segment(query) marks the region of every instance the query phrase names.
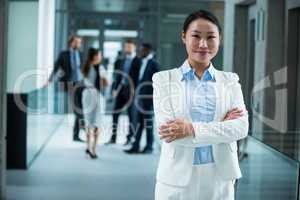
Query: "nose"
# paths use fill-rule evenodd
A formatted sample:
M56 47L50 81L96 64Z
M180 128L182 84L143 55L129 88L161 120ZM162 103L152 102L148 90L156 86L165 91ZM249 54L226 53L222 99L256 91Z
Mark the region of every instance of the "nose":
M201 39L199 42L199 47L204 48L208 47L207 46L207 41L205 39Z

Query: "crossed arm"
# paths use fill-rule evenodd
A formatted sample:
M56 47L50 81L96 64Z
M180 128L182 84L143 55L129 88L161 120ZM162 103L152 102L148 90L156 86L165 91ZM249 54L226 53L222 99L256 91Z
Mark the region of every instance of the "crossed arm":
M224 117L222 121L217 121L206 123L199 122L193 123L182 118L172 119L172 109L168 108L168 104L164 103L167 101L165 95L168 94L165 89L159 78L154 76L153 81L154 92L153 95L154 111L159 134L161 139L167 142L175 143L179 145L191 147L206 144L229 143L239 140L246 137L248 133L248 115L244 103L240 84L237 82L232 85L229 89L231 94L235 94L235 97L231 103L231 108Z

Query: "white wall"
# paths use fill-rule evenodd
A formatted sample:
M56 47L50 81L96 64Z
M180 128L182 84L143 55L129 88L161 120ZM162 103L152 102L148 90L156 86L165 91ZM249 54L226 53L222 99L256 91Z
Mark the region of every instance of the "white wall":
M15 1L9 2L8 42L7 78L7 92L14 93L27 93L42 86L46 81L51 70L52 72L54 60L54 40L55 18L55 0L40 0L38 1L25 2L19 1Z
M12 92L17 93L24 92L28 92L36 88L36 78L32 76L28 78L24 79L24 77L27 77L36 70L37 62L37 49L38 7L38 2L23 2L11 1L9 3L8 38L8 43L7 66L7 92ZM20 88L15 88L16 83L22 83Z
M54 44L55 22L55 1L53 0L39 0L38 23L38 42L37 61L37 65L38 71L42 72L41 76L38 76L37 81L37 87L42 87L48 78L48 76L51 72L53 68L54 58Z

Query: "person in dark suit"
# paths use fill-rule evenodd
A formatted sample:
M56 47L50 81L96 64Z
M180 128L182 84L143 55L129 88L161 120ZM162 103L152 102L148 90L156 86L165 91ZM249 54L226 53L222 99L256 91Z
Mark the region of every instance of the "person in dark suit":
M112 135L110 141L107 143L116 143L118 121L120 113L127 108L127 112L129 120L129 132L127 136L126 144L130 143L130 141L134 133L132 129L132 124L131 126L133 120L132 115L132 106L135 87L138 81L139 69L141 64L141 60L136 55L135 51L136 47L135 43L131 40L127 40L124 44L124 50L125 58L116 62L115 69L114 68L115 79L112 86L112 95L115 99L115 103L113 111L113 116Z
M153 138L154 140L153 131L153 119L152 121L153 113L153 104L152 97L153 93L152 80L152 75L158 71L159 66L153 57L152 50L152 46L145 42L142 46L141 50L142 64L140 68L137 85L134 103L134 107L132 110L134 120L133 124L136 131L135 137L135 141L130 149L124 150L124 152L129 153L140 153L139 149L141 136L145 127L146 133L147 143L141 153L152 153L153 149Z
M58 57L54 65L54 69L49 79L48 84L53 81L55 77L58 77L60 88L64 91L68 93L69 101L71 104L73 111L75 115L75 121L73 131L73 141L82 141L79 136L80 127L83 127L83 123L82 104L81 99L83 88L83 76L81 72L82 60L82 55L79 50L81 46L81 38L78 36L70 36L68 43L68 49L61 52Z

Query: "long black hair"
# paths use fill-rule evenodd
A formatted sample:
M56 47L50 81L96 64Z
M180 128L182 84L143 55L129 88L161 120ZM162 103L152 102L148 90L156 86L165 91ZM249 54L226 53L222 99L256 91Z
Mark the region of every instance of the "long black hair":
M89 48L86 62L84 64L82 69L82 73L84 77L87 77L90 69L91 63L96 55L99 54L99 49L93 48Z

